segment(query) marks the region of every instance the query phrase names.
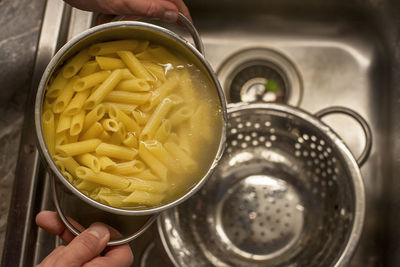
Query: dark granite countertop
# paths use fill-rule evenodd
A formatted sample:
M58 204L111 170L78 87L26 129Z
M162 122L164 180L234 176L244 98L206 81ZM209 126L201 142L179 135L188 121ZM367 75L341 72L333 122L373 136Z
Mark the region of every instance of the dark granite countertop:
M15 173L15 169L19 147L20 135L24 114L26 101L32 101L26 99L31 86L31 79L43 12L46 0L0 0L0 111L3 116L0 117L0 259L2 254L7 221L7 216L10 204L10 199Z

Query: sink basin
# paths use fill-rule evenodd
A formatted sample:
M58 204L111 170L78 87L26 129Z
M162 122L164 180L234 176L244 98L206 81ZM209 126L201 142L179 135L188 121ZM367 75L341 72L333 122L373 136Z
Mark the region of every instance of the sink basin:
M292 0L245 1L233 0L187 0L187 4L204 43L206 58L215 70L226 93L228 102L247 101L276 101L296 106L313 114L326 107L339 105L353 109L366 119L373 131L373 147L369 158L361 168L366 190L366 215L364 228L359 245L349 266L400 266L400 193L400 181L396 176L400 171L400 139L400 101L400 48L398 40L400 31L400 2L395 0L305 0L300 2ZM9 217L3 266L34 266L56 246L61 241L35 227L33 215L41 209L53 209L49 188L49 180L40 164L32 133L34 128L29 108L25 120L13 195L13 205ZM91 25L92 14L67 7L62 1L48 0L37 54L32 91L33 97L42 72L59 45ZM323 119L345 142L357 159L365 146L365 138L361 127L352 119L343 115L330 115ZM133 266L149 266L142 263L149 259L148 249L155 247L152 240L158 237L154 228L134 242L136 260ZM266 92L263 85L272 81L272 90ZM179 32L190 40L186 33L175 28ZM145 249L146 258L141 257L142 249Z

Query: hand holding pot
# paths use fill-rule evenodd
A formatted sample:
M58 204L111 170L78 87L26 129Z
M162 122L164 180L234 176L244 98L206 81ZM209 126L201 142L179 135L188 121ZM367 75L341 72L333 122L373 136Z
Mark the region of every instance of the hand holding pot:
M76 223L75 226L84 232L77 237L68 230L59 218L55 212L43 211L36 216L36 223L42 228L49 232L60 236L64 242L69 243L67 246L59 246L48 255L39 265L40 267L55 266L84 266L88 267L93 266L114 266L121 267L130 266L133 261L133 254L128 244L110 247L106 248L106 245L109 240L111 235L119 235L115 230L103 224L97 223L92 224L88 229L84 230L84 228ZM105 249L104 257L99 255Z

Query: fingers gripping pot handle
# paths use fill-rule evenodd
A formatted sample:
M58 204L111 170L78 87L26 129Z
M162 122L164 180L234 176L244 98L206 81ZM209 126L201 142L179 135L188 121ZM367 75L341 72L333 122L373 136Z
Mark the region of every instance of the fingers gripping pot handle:
M50 174L51 176L52 196L53 194L54 203L58 214L65 225L74 235L78 236L81 232L74 226L71 223L64 214L59 201L57 193L56 182L54 176L55 175ZM133 233L125 237L119 238L121 239L112 240L107 243L107 246L113 246L120 245L131 242L145 232L152 224L157 218L158 216L158 212L157 214L153 214L142 226L140 229Z
M369 156L371 151L372 145L372 132L369 125L368 124L363 117L356 112L351 109L339 106L333 106L335 107L331 107L323 109L316 113L314 114L317 118L321 119L326 116L332 114L344 114L349 116L356 120L360 125L361 126L364 133L365 139L365 145L363 150L357 159L357 163L360 167L365 163Z

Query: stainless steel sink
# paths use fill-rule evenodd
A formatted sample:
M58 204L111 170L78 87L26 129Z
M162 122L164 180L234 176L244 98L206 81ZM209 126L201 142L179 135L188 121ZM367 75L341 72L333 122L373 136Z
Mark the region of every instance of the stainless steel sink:
M361 169L366 188L367 200L367 212L364 230L359 247L350 266L400 266L400 181L396 174L400 172L400 118L400 78L398 74L400 70L400 2L395 0L308 0L300 1L287 0L249 1L229 0L187 0L188 5L204 42L206 57L217 72L222 85L226 91L230 102L260 97L257 87L264 75L272 75L280 85L282 91L278 101L297 106L312 113L333 105L341 105L355 110L367 120L373 131L373 146L370 158ZM52 208L48 182L43 171L36 171L39 165L32 137L24 132L18 167L28 166L17 172L14 194L14 205L27 200L31 205L21 205L20 210L11 212L9 232L16 231L16 222L24 220L25 228L7 236L9 256L2 259L5 266L32 266L57 244L51 237L36 229L33 223L33 214L43 208ZM48 13L44 21L35 74L37 79L56 48L72 36L90 26L92 15L62 7L54 8L56 1L48 0L48 9L51 4L54 11ZM341 115L332 115L323 120L341 136L356 158L364 147L364 136L362 130L353 120ZM154 228L138 241L135 252L141 255L143 249L157 237ZM32 122L28 115L24 127L33 133ZM261 91L261 99L272 100L277 96L263 96ZM50 31L59 31L61 36L51 37ZM27 249L29 245L35 247L34 251ZM133 265L140 267L140 260ZM37 91L34 83L32 91ZM21 239L19 244L15 238Z

